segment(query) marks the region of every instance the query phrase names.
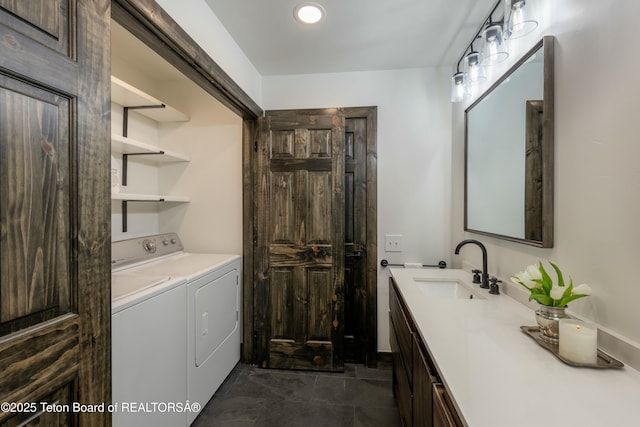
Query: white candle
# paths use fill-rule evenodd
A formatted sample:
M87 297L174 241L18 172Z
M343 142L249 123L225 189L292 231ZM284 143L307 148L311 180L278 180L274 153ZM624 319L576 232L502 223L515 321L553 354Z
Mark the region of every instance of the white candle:
M563 357L576 363L595 364L597 361L597 329L594 325L587 322L575 319L561 319L559 322L559 354Z

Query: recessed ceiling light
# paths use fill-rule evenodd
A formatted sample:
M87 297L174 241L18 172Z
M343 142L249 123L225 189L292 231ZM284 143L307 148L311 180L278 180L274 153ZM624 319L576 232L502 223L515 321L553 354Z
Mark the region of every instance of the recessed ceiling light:
M294 18L298 21L304 24L315 24L319 22L324 18L325 12L323 8L319 5L315 3L307 3L298 4L294 9Z

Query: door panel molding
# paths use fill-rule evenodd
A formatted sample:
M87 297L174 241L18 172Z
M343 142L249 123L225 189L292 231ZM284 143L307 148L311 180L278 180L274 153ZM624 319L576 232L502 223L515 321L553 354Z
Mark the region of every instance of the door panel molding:
M365 365L377 367L377 161L376 133L377 129L377 107L355 107L340 109L283 110L266 112L268 117L259 119L252 149L245 151L251 156L244 161L251 170L250 192L245 192L245 199L256 200L251 206L251 220L245 229L250 232L252 248L245 248L245 255L250 258L255 269L245 273L246 282L245 294L253 297L245 300L245 337L253 338L245 341L243 359L259 366L277 368L295 368L292 359L299 358L308 362L299 362L298 369L317 369L329 359L342 361L342 339L337 347L319 336L309 337L308 346L301 347L294 342L307 318L295 315L297 305L309 302L307 277L295 272L295 266L330 266L336 250L341 251L339 264L331 267L340 269L338 291L331 295L332 305L330 320L332 340L344 334L344 303L345 245L323 245L325 230L314 230L306 213L298 209L289 214L271 205L265 189L275 185L280 202L300 196L314 199L316 216L326 211L326 196L311 197L315 189L321 192L322 185L310 186L308 177L314 174L315 183L323 183L322 174L338 173L346 179L331 189L331 201L336 196L344 211L345 193L348 185L357 185L365 206L359 217L358 232L367 238L350 244L363 259L362 273L365 281L359 295L361 323L366 335L362 340ZM341 160L333 163L331 158L313 156L336 155L326 140L326 126L334 125L334 120L325 113L341 110L346 118L360 119L366 129L366 141L360 141L361 158L366 159L365 172L357 181L347 182L348 170L353 161L353 145L346 145L340 154ZM281 224L276 233L279 240L267 243L261 231L273 224L274 219L258 213L265 205ZM268 301L273 292L289 292L288 297L278 296L277 314L271 313L264 301ZM269 323L275 320L293 323L290 331L284 332L286 326L278 324L269 340ZM292 291L292 281L303 281L307 287L302 296ZM300 243L309 230L318 238L299 247L290 243ZM338 231L343 236L347 228L342 221ZM311 124L319 132L312 132L304 127ZM271 263L271 271L257 267ZM322 319L320 306L313 315ZM343 126L341 130L347 144L348 137ZM279 283L270 288L272 279ZM293 227L293 233L283 231ZM272 172L267 173L267 164Z
M365 228L362 232L366 237L366 243L362 245L356 242L353 249L357 252L361 252L364 257L363 265L364 269L363 273L365 282L359 299L362 309L360 321L364 326L364 362L367 367L376 367L378 358L377 345L378 318L377 299L378 292L377 237L377 106L366 106L364 107L352 107L343 109L347 120L352 119L364 119L366 130L366 142L362 146L366 151L365 155L366 169L364 181L366 190L365 199L365 211L357 216L361 219L360 226ZM349 155L349 146L347 137L347 155ZM346 167L349 168L349 160L347 156Z
M0 402L81 402L88 405L108 404L111 399L110 266L110 191L109 187L110 129L110 0L34 0L27 2L0 0L0 56L3 60L0 71L0 137L1 141L0 194L0 320ZM0 412L0 426L27 425L110 425L111 415L107 412L86 413L24 414Z
M253 301L256 355L258 363L264 367L342 371L345 367L342 356L344 272L344 119L340 108L309 111L272 111L260 120L261 131L257 164L258 190L255 214L257 252L254 276L260 278L255 284Z

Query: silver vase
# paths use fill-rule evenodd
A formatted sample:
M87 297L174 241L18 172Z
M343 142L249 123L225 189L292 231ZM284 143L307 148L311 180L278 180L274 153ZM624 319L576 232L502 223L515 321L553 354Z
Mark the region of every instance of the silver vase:
M559 319L568 317L565 312L566 307L555 307L539 305L539 308L535 312L541 339L554 344L558 344L559 330Z

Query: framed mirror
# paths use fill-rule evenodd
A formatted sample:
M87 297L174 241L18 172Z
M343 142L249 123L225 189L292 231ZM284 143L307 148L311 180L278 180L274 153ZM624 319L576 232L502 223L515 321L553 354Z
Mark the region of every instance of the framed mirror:
M465 230L472 232L546 248L553 247L554 113L554 36L545 36L478 99L465 110Z

